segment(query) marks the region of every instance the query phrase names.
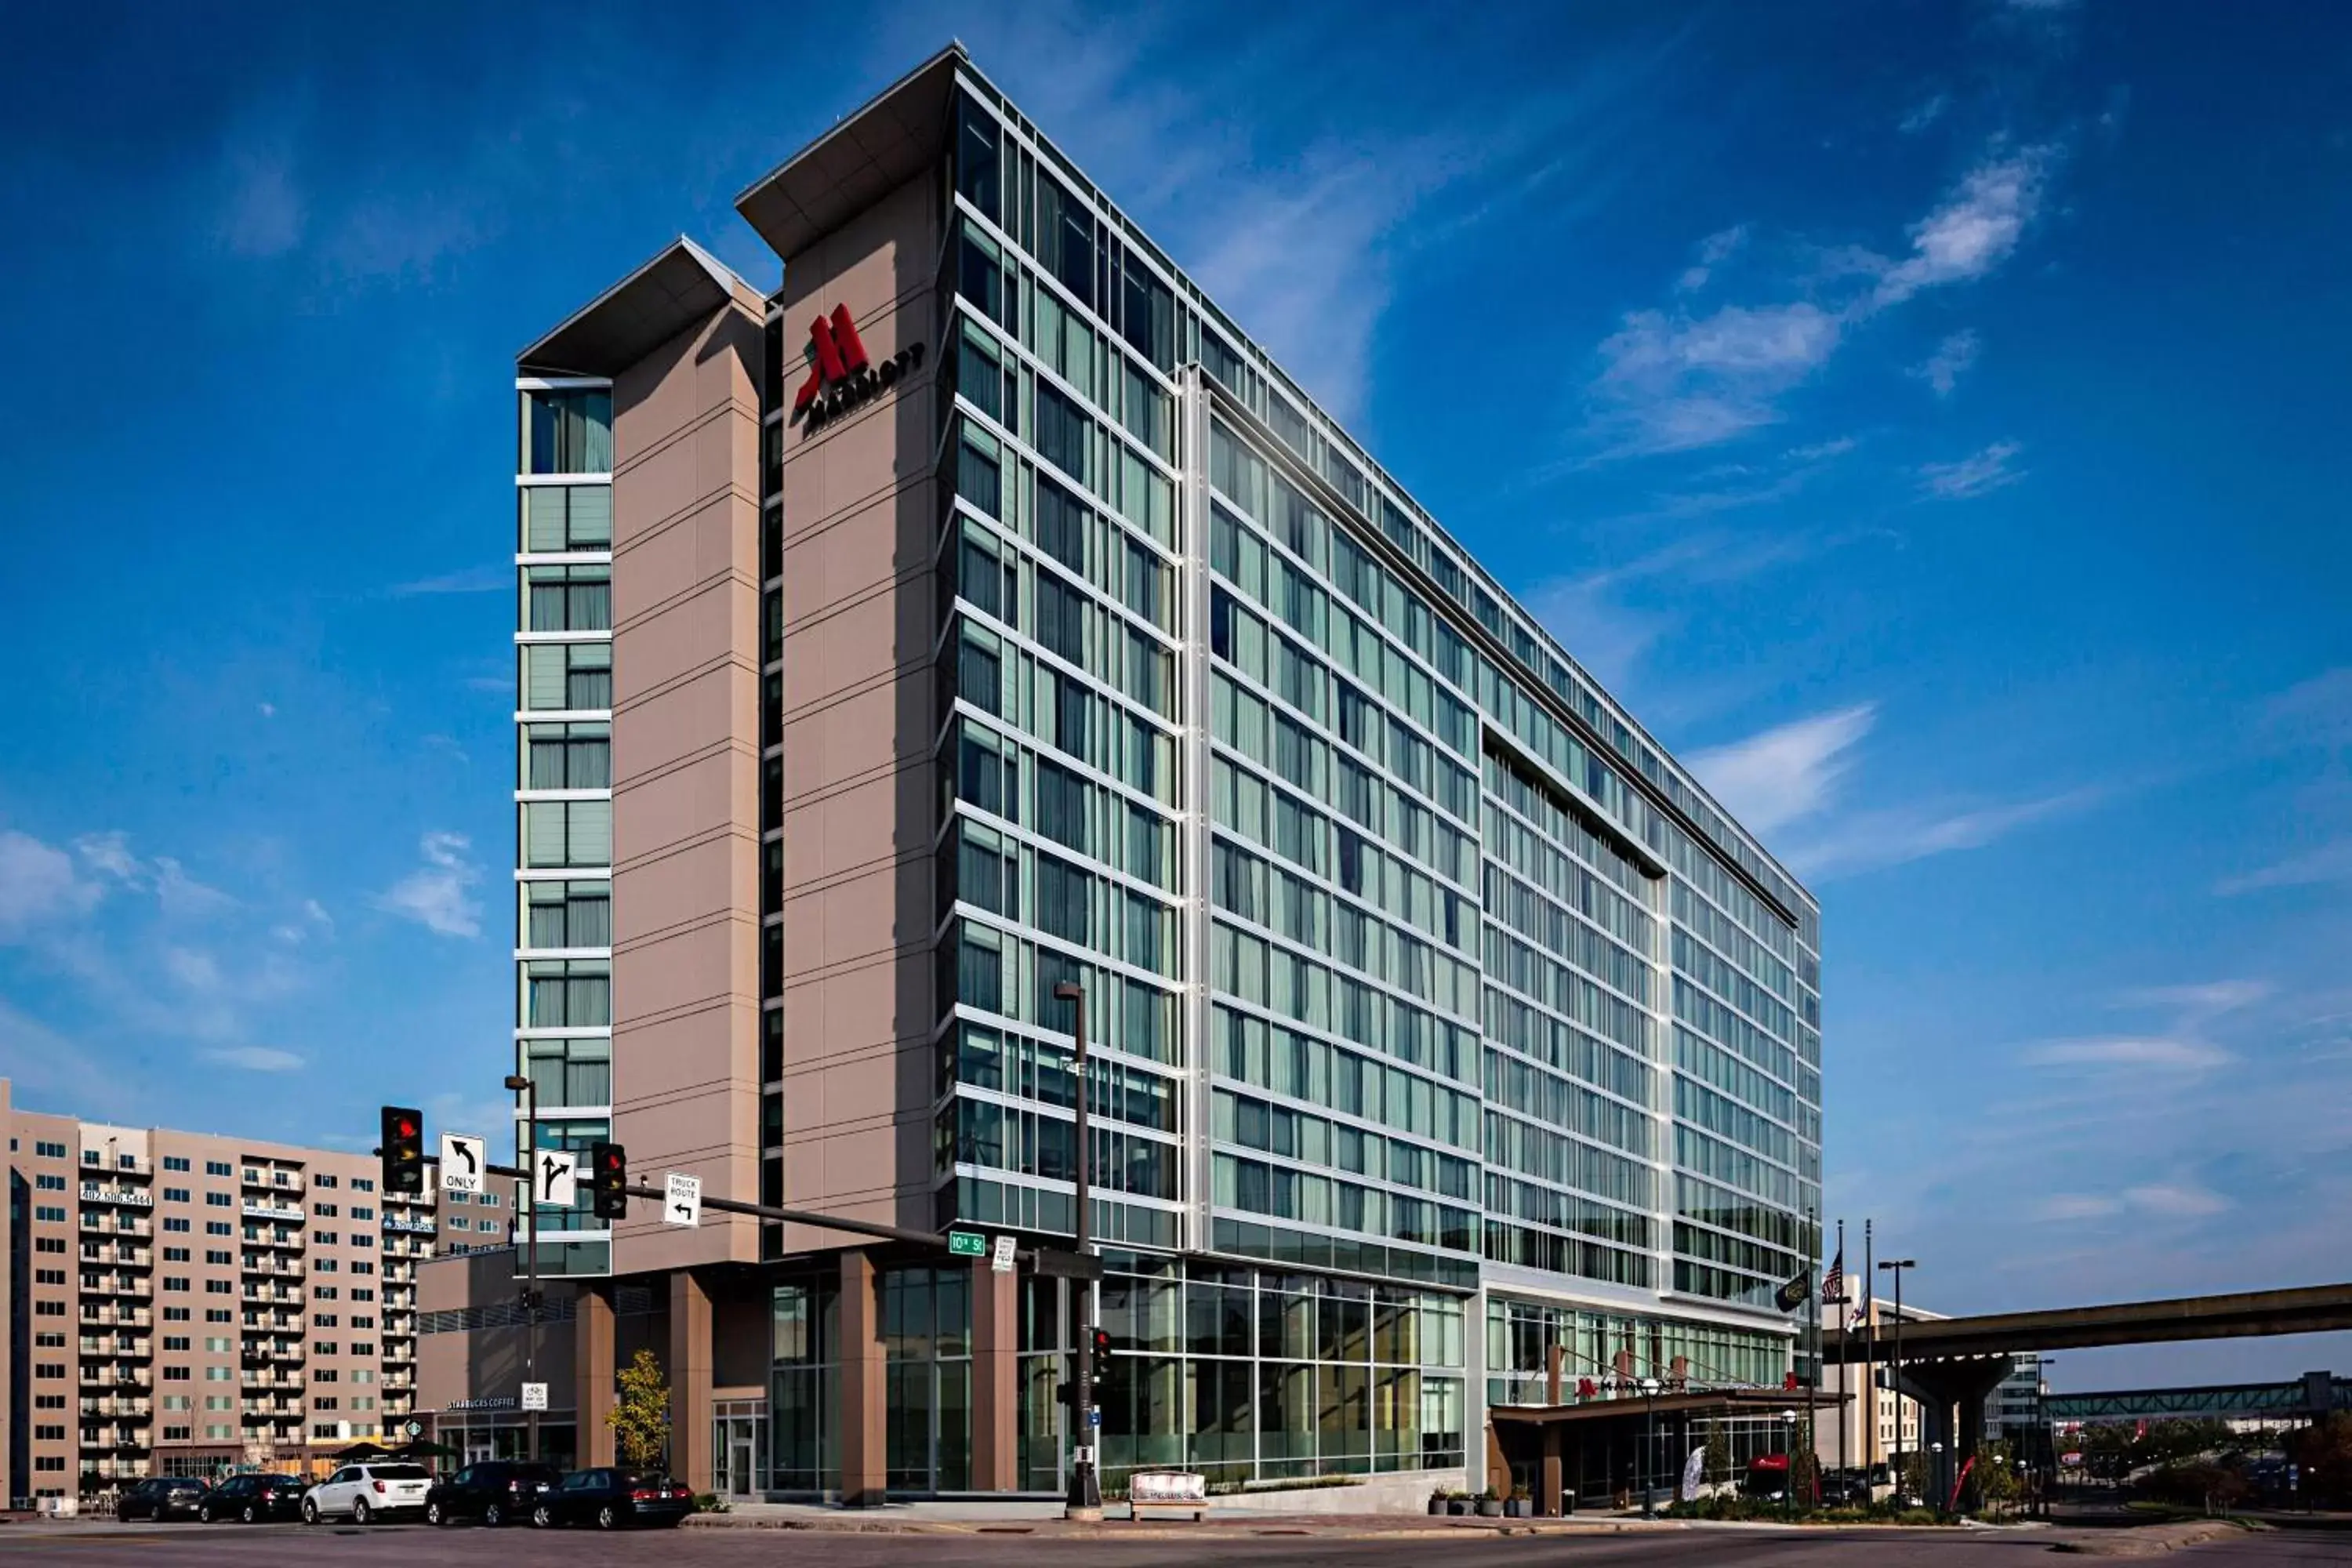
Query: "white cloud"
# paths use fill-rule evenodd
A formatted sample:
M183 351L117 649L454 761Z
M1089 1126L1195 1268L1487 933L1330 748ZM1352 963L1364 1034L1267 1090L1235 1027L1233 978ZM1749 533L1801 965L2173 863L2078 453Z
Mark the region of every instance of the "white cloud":
M2194 1184L2147 1184L2125 1188L2119 1194L2059 1193L2039 1200L2031 1211L2034 1219L2054 1223L2082 1222L2116 1217L2128 1212L2165 1218L2201 1218L2222 1213L2235 1205L2227 1197Z
M1684 451L1730 440L1783 418L1780 401L1830 362L1853 329L1924 290L1980 279L2011 257L2037 212L2055 149L2036 147L1993 155L1969 174L1927 216L1910 226L1911 253L1899 261L1854 247L1824 253L1807 287L1832 299L1825 304L1808 298L1763 306L1726 305L1706 317L1654 309L1629 312L1598 348L1601 369L1588 388L1587 437L1600 448L1591 462ZM1685 294L1713 276L1707 255L1746 239L1746 226L1710 237L1675 287Z
M257 145L244 147L231 153L226 170L228 190L216 223L215 237L223 248L236 256L264 258L280 256L300 244L306 221L306 204L285 148Z
M1848 753L1869 732L1875 721L1875 704L1863 703L1795 721L1735 743L1694 752L1686 763L1716 798L1748 829L1761 835L1819 812L1830 805L1853 760Z
M1677 291L1689 292L1705 287L1716 268L1730 258L1746 244L1751 226L1742 224L1718 231L1701 241L1697 248L1697 260L1681 274L1676 282Z
M2233 1059L2228 1052L2197 1040L2176 1036L2113 1036L2054 1040L2030 1047L2019 1058L2026 1065L2040 1067L2201 1072L2221 1067Z
M128 848L128 835L119 829L103 833L85 835L73 841L75 849L91 868L121 880L133 880L140 873L140 864Z
M1612 439L1612 456L1651 455L1713 445L1781 417L1775 401L1828 361L1838 346L1843 328L1839 319L1811 302L1757 309L1729 305L1700 319L1653 310L1629 313L1620 330L1599 346L1605 365L1592 391L1599 405L1595 426Z
M163 956L163 968L170 976L190 992L207 994L217 993L223 987L223 977L216 959L210 953L199 950L176 946L164 949Z
M394 584L388 592L394 597L452 595L466 595L511 590L516 576L511 567L486 564L440 575Z
M2216 892L2226 897L2276 889L2316 886L2352 879L2352 837L2320 846L2315 849L2286 858L2252 871L2222 879L2216 886Z
M1946 337L1927 360L1908 372L1911 376L1927 381L1939 398L1948 397L1954 390L1959 378L1972 369L1979 357L1981 339L1973 329L1965 329Z
M1941 118L1950 105L1949 93L1938 91L1916 105L1903 117L1897 127L1903 134L1915 135L1926 130Z
M262 1072L282 1072L299 1070L306 1064L303 1058L291 1052L262 1047L233 1047L207 1050L202 1053L202 1059L221 1066L245 1070Z
M2027 471L2011 467L2011 462L2022 450L2021 444L2012 440L1998 441L1968 457L1949 462L1922 464L1918 470L1920 488L1927 496L1942 500L1969 500L2014 483L2024 478Z
M22 936L37 926L77 917L93 909L103 896L102 887L79 876L71 856L31 836L14 830L0 831L0 942Z
M1783 849L1782 858L1794 869L1816 881L1904 864L1940 854L1985 847L2022 827L2080 810L2104 797L2104 790L2084 788L1991 805L1952 806L1919 805L1844 815Z
M425 864L401 879L375 900L380 909L415 921L438 934L467 938L478 935L480 910L468 892L479 878L478 868L466 857L471 842L464 835L436 830L423 835L419 848Z
M1890 268L1881 279L1873 300L1879 308L1896 303L1925 289L1972 280L1988 273L2012 253L2038 206L2053 150L2036 146L1986 163L1970 173L1945 202L1912 228L1913 255Z

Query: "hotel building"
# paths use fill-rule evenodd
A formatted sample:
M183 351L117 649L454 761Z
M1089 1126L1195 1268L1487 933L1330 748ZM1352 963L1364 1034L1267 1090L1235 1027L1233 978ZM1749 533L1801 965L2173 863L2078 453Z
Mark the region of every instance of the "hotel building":
M11 1501L100 1494L151 1474L211 1476L234 1468L319 1472L335 1449L399 1431L416 1409L417 1266L435 1250L436 1201L381 1194L373 1156L163 1129L121 1127L13 1107L8 1082L0 1079L0 1120L7 1135L8 1204L0 1226L0 1319L8 1325L7 1354L0 1363L0 1426ZM506 1243L504 1210L467 1227L488 1247Z
M1797 1343L1771 1293L1814 1256L1820 1177L1819 917L1815 901L1465 550L953 47L750 186L737 206L782 267L768 292L679 238L519 356L516 1067L536 1082L543 1143L617 1138L641 1180L692 1171L707 1192L930 1230L952 1224L1049 1242L1073 1226L1072 984L1087 1005L1099 1320L1110 1331L1101 1457L1110 1487L1137 1465L1188 1464L1221 1480L1516 1469L1487 1420L1563 1370L1570 1400L1653 1375L1692 1387L1780 1388ZM549 1416L601 1458L614 1358L633 1342L661 1352L673 1382L674 1468L699 1489L843 1496L1059 1489L1069 1447L1055 1391L1079 1311L1068 1285L829 1232L707 1213L698 1230L664 1226L646 1206L606 1232L580 1212L541 1215L539 1249L577 1372ZM477 1258L428 1279L428 1406L511 1406L510 1278ZM490 1415L467 1442L485 1453L513 1443L513 1415Z

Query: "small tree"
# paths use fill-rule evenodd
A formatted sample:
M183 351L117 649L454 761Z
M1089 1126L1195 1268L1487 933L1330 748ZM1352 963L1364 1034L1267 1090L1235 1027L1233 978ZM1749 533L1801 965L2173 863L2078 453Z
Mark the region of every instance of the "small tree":
M618 1391L613 1409L606 1415L606 1423L614 1431L622 1464L639 1469L658 1465L666 1450L668 1434L669 1394L661 1365L651 1349L641 1348L618 1375Z

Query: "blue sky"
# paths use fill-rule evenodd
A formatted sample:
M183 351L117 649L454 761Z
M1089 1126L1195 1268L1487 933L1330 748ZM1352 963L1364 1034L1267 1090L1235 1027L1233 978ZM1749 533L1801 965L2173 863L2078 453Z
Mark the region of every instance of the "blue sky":
M491 1123L509 1026L510 363L516 349L681 230L768 286L774 268L730 209L735 192L951 35L1815 886L1825 904L1830 1209L1919 1258L1918 1298L1958 1310L2341 1278L2352 1171L2352 570L2339 471L2352 329L2352 21L2326 7L1969 4L1364 9L754 8L684 26L650 8L247 8L239 20L71 6L0 66L2 341L0 658L0 1064L25 1102L131 1120L364 1144L379 1100L415 1097L439 1119ZM2063 1385L2352 1368L2336 1339L2064 1357Z

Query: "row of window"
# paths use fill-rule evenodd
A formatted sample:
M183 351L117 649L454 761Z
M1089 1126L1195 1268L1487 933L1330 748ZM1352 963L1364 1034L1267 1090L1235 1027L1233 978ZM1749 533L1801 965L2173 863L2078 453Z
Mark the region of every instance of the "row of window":
M941 712L958 699L1150 797L1173 805L1176 786L1174 736L1074 674L1052 667L974 619L958 615L947 637L941 667Z
M1129 797L975 720L961 717L951 724L942 743L942 777L950 796L1171 892L1178 890L1174 826L1157 808Z
M947 579L943 599L958 596L1006 628L1020 628L1046 651L1097 678L1131 700L1167 718L1174 719L1175 671L1173 655L1152 635L1057 574L1029 560L991 529L958 512L954 548L942 554Z
M1475 1096L1299 1031L1292 1030L1220 1003L1213 1010L1212 1070L1224 1078L1436 1143L1475 1152L1478 1148L1480 1107Z
M1219 1089L1213 1092L1213 1135L1223 1142L1318 1167L1426 1191L1443 1197L1475 1202L1477 1168L1474 1162L1303 1110Z
M958 816L937 860L941 909L960 901L1169 978L1176 978L1175 911L1158 899L1114 881L1080 864L1025 844L973 819Z
M1474 1251L1477 1245L1477 1215L1472 1211L1346 1181L1219 1152L1213 1163L1213 1201L1222 1208L1360 1233L1388 1239L1458 1252Z

